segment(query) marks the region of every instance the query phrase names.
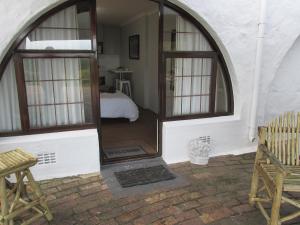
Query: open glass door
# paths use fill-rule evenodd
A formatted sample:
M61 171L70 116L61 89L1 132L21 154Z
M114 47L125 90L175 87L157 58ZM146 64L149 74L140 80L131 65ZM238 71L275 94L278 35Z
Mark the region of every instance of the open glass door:
M145 0L102 0L97 2L97 30L98 62L100 78L100 94L101 124L100 128L101 136L101 152L103 162L108 163L141 158L154 157L158 155L158 132L159 128L158 124L159 104L158 81L158 69L159 61L158 57L159 41L159 4L153 1Z

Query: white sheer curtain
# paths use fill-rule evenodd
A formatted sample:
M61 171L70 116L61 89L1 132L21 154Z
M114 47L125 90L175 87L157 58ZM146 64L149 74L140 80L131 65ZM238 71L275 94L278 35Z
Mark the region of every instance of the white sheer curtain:
M67 58L69 59L59 58L53 59L24 59L24 66L26 85L27 98L30 122L30 127L44 127L60 125L80 124L85 122L84 107L83 92L80 77L80 64L79 59Z
M0 132L8 132L21 130L20 114L19 109L18 92L17 92L15 72L14 67L12 59L7 66L5 71L0 82Z
M81 70L80 59L72 58L26 58L24 61L24 67L29 115L31 127L44 127L60 125L80 124L85 122L82 83L80 73ZM76 7L72 6L56 14L48 19L39 26L43 27L78 28L77 21L77 14ZM49 29L36 29L30 33L30 40L76 40L78 36L78 30L74 29L63 29L59 30ZM65 44L68 45L69 41L65 41Z
M61 11L50 17L42 23L26 37L25 41L21 44L20 48L23 49L91 49L91 42L90 37L84 40L80 40L77 8L76 6L71 6ZM87 17L89 17L89 14L83 14ZM88 35L89 30L86 30ZM84 17L80 19L85 19Z
M228 110L228 95L227 88L224 76L224 73L220 64L219 62L217 65L216 88L215 105L215 111L218 112L227 112Z
M209 95L211 75L211 68L212 60L209 58L176 58L175 60L174 89L173 116L180 115L191 114L204 113L209 111ZM176 51L212 51L211 46L201 32L192 24L181 17L177 15L176 22Z
M198 28L194 26L194 25L185 19L178 15L176 17L176 51L212 51L212 49L209 43L203 34L200 32Z

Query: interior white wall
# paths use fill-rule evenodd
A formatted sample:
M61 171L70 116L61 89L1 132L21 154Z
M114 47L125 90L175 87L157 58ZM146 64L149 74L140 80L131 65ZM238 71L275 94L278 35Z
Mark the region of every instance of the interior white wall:
M131 76L132 80L133 98L136 103L143 108L148 109L158 114L158 26L159 28L158 21L159 16L157 12L151 12L149 13L144 13L137 17L133 20L126 24L122 26L121 31L121 65L133 71ZM129 49L128 40L129 36L137 34L140 35L140 60L129 59Z
M144 80L145 87L145 107L158 114L159 108L158 83L158 45L159 37L158 33L159 25L159 17L158 12L153 12L148 14L146 18L146 37L147 41L146 52L146 58L145 81Z
M120 27L116 26L109 25L97 24L97 42L103 42L103 54L98 54L99 75L105 77L105 86L110 87L114 86L114 81L116 77L117 79L117 75L110 72L110 70L115 69L120 66L120 52L121 36L121 32Z
M99 71L101 77L104 76L105 78L105 86L109 87L113 87L114 85L115 78L117 78L117 75L110 72L110 70L115 69L120 66L120 55L112 54L100 54L102 55L98 55Z
M131 81L133 98L136 104L144 108L145 107L144 96L145 96L144 92L145 86L144 82L145 78L146 50L145 52L146 46L146 17L140 17L132 22L123 26L121 29L121 65L133 71L131 75ZM140 39L139 41L140 47L140 59L129 59L129 36L138 34Z
M11 150L20 147L27 151L36 155L39 153L50 153L54 152L56 155L56 164L47 164L33 166L31 170L35 178L39 180L46 179L69 176L80 174L99 172L100 168L99 147L97 129L90 129L88 130L73 131L63 132L42 134L10 137L0 138L0 152Z

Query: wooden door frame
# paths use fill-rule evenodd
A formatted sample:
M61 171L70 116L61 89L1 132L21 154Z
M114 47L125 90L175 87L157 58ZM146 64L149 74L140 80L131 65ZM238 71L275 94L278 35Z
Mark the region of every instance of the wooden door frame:
M162 83L163 73L162 75L163 67L163 59L162 55L163 49L163 12L164 4L165 0L148 0L158 4L159 11L158 36L158 50L157 54L158 66L158 84L157 82L158 88L158 95L159 109L157 121L157 153L149 155L149 154L133 156L119 158L115 159L105 160L104 157L102 142L102 138L103 138L101 131L101 115L99 116L100 120L98 128L99 145L100 153L100 165L105 165L115 163L130 161L151 158L160 157L162 154L162 129L163 123L161 119L162 117L163 119L162 112L163 112L161 106L161 95L163 92L162 88ZM100 94L100 89L99 92ZM100 98L99 101L100 103Z

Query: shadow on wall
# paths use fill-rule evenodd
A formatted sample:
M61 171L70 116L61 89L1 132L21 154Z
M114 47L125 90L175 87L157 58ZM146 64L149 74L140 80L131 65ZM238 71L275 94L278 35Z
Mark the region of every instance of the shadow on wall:
M267 102L265 110L265 121L268 121L275 116L287 111L300 111L300 35L296 40L283 59L277 71L268 91Z

